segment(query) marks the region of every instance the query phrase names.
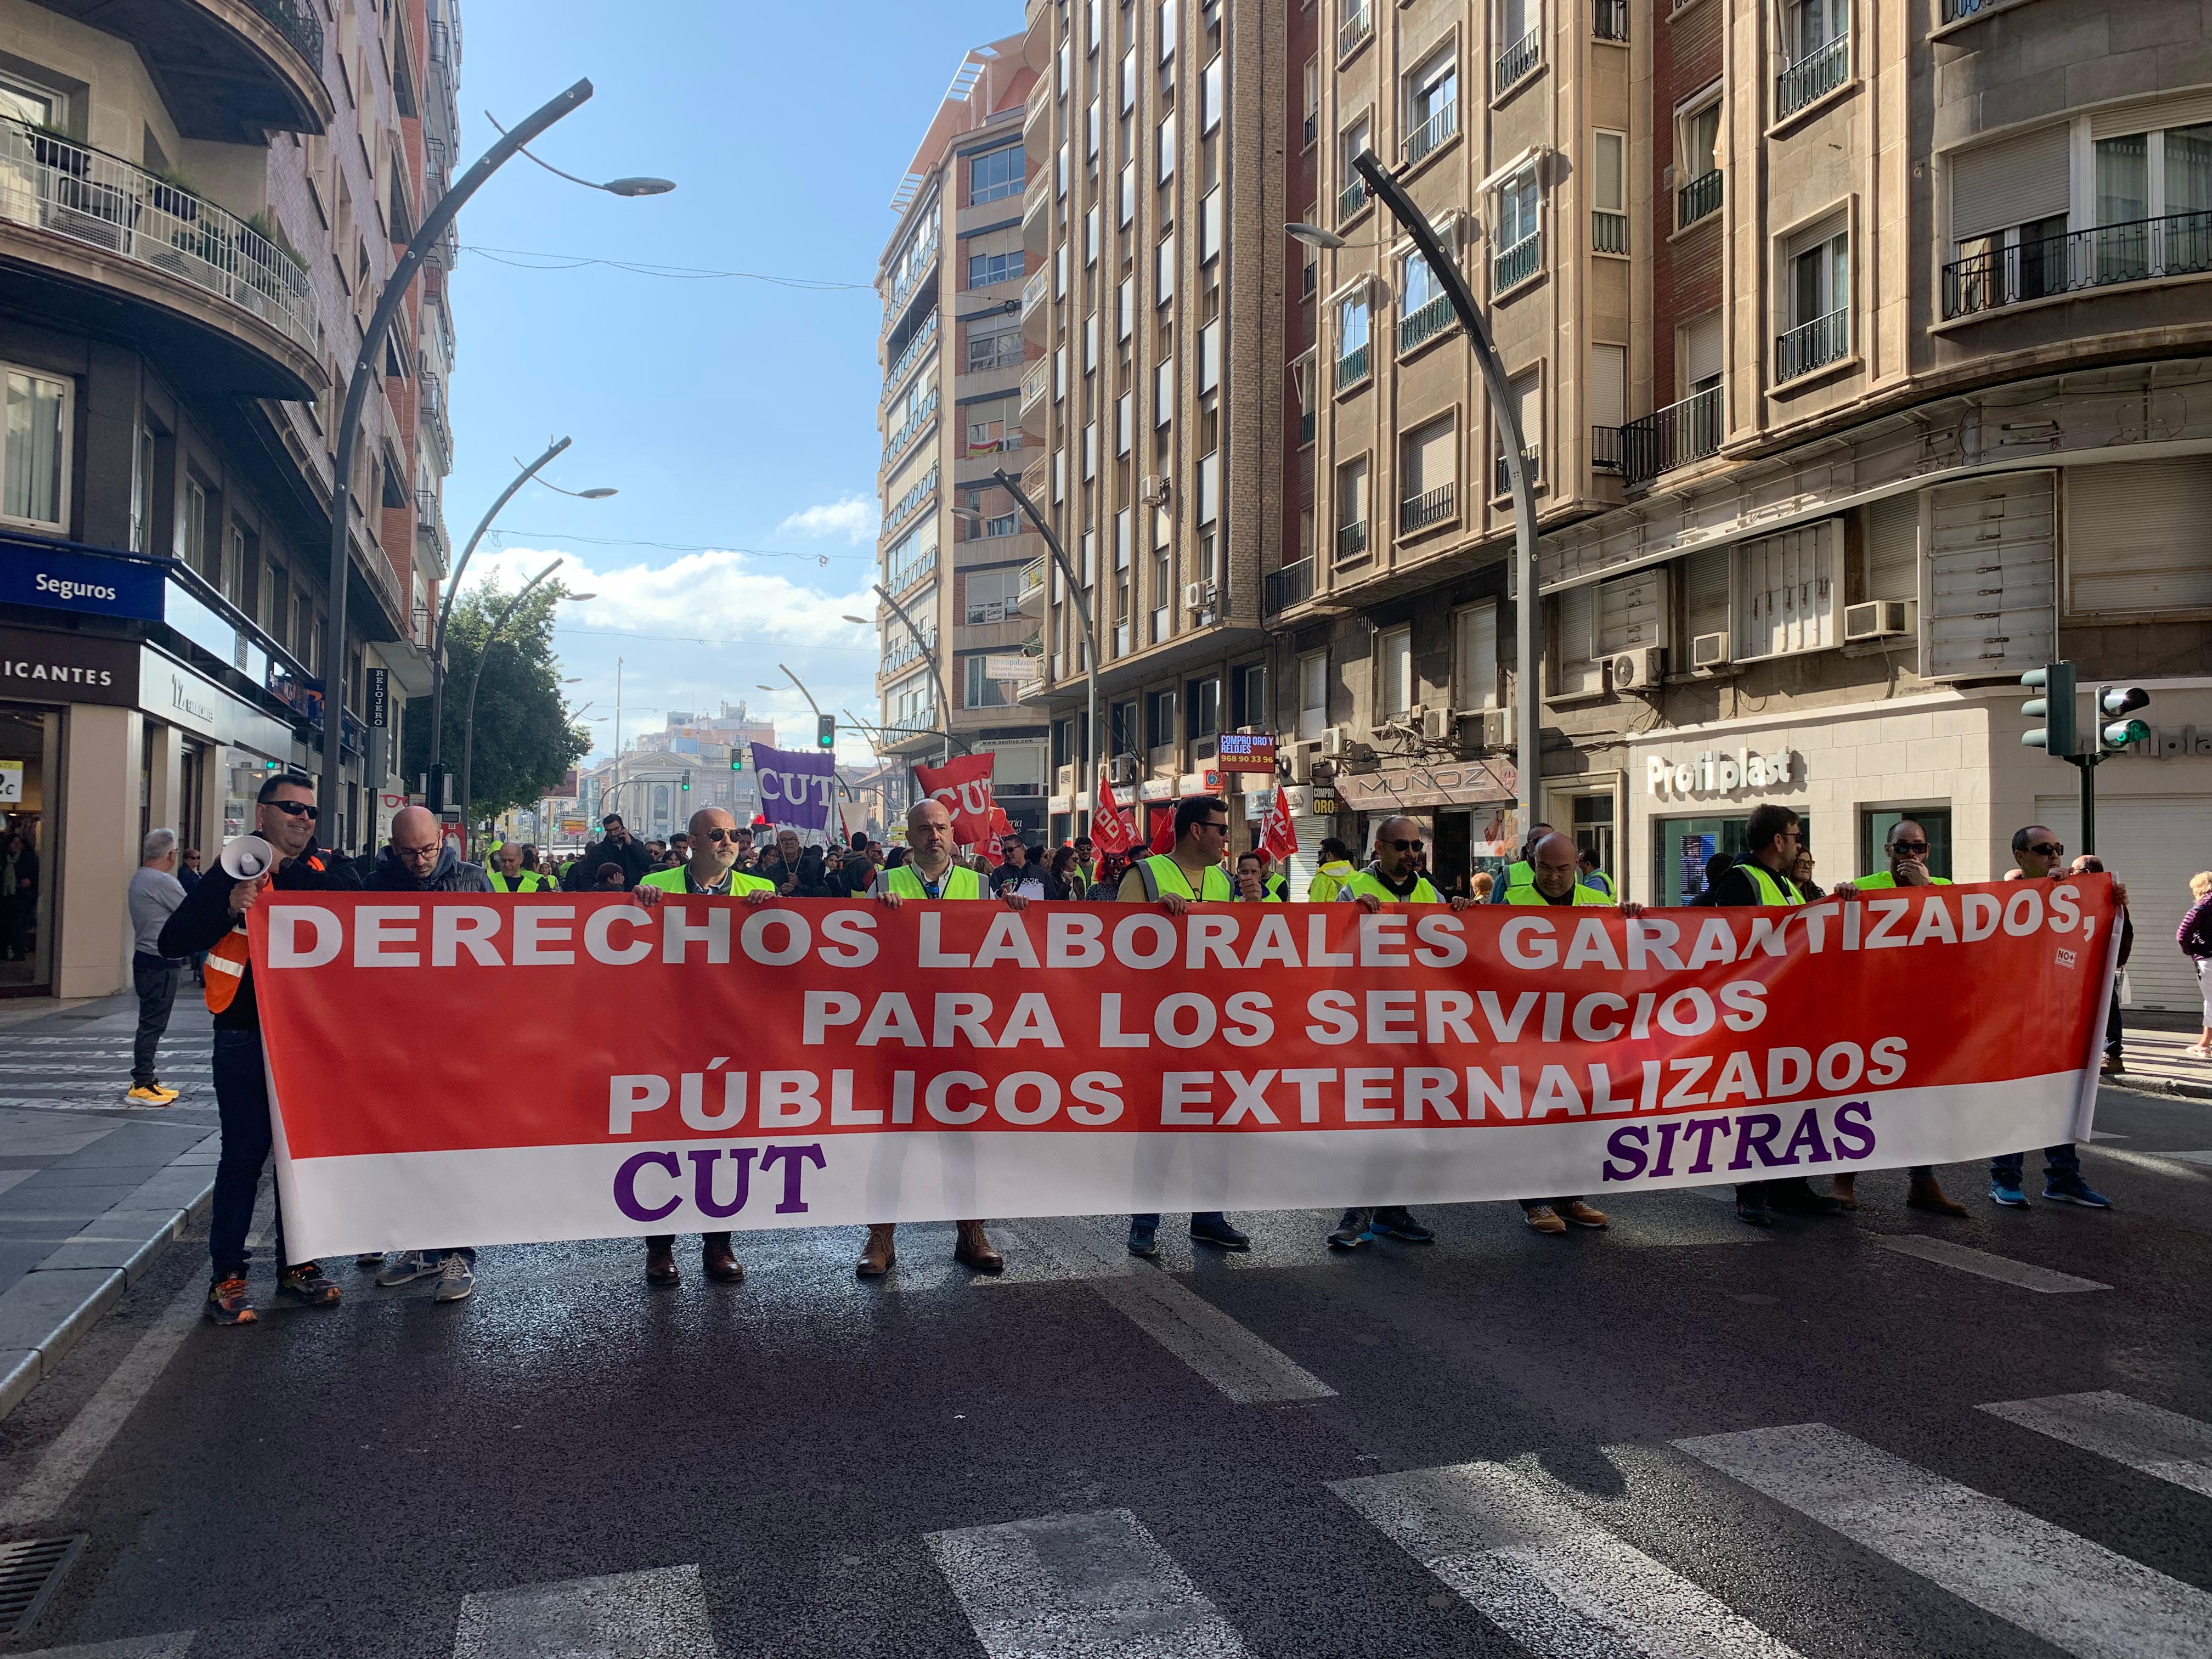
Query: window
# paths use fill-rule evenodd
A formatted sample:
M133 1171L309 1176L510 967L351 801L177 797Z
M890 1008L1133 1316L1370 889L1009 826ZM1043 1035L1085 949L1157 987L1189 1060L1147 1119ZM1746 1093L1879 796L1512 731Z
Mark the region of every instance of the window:
M1175 290L1176 271L1176 238L1172 233L1161 239L1156 248L1156 306L1165 306L1172 300Z
M1101 144L1102 119L1100 101L1095 97L1086 106L1085 152L1094 171Z
M1195 522L1202 526L1215 523L1219 516L1220 498L1219 483L1219 453L1216 450L1200 457L1198 463L1195 512ZM1167 517L1163 512L1160 523L1164 533Z
M1431 421L1405 434L1401 441L1400 531L1413 532L1450 518L1455 511L1457 447L1455 420L1449 415Z
M1218 185L1202 197L1200 205L1200 259L1201 264L1211 263L1220 255L1222 237L1222 191Z
M1120 67L1120 108L1124 113L1133 109L1136 99L1137 80L1137 54L1133 46L1124 52Z
M1064 344L1054 348L1053 360L1054 396L1055 402L1065 400L1067 386L1067 348Z
M1483 710L1500 707L1498 660L1498 604L1494 601L1486 601L1453 613L1453 708L1462 710Z
M1343 561L1364 556L1368 545L1368 508L1369 465L1364 457L1341 465L1337 471L1337 557Z
M1803 108L1843 83L1849 67L1848 29L1852 0L1786 0L1784 21L1784 52L1788 60L1777 82L1776 116L1786 117Z
M1099 254L1101 231L1100 206L1095 203L1085 210L1084 225L1084 258L1086 265L1096 264Z
M152 532L151 514L155 465L155 438L150 428L142 425L137 428L134 438L130 525L128 544L131 551L145 552L150 550Z
M1146 698L1146 732L1147 748L1157 750L1177 743L1177 694L1173 689L1149 693Z
M2212 610L2212 520L2200 508L2212 480L2212 459L2193 456L2069 469L2064 493L2064 591L2066 612L2076 616L2166 616Z
M1296 735L1302 742L1320 739L1328 723L1328 673L1329 659L1326 651L1303 655L1297 664L1298 713Z
M1084 325L1083 361L1084 373L1088 375L1095 372L1097 366L1099 352L1099 319L1097 313L1094 312L1086 316Z
M1541 374L1539 369L1529 369L1509 380L1509 392L1516 422L1520 427L1523 453L1533 485L1543 477L1540 462L1542 446ZM1501 428L1496 435L1493 494L1504 496L1510 490L1510 478L1504 465L1505 435Z
M1085 424L1082 430L1081 476L1086 481L1096 477L1097 460L1097 427L1095 421Z
M1536 169L1531 166L1506 179L1497 189L1498 210L1494 235L1492 292L1502 292L1531 277L1540 269L1540 196Z
M1784 246L1784 331L1777 341L1775 373L1778 380L1787 380L1848 356L1850 347L1849 239L1844 217L1840 213L1790 238Z
M1133 158L1125 163L1121 171L1120 178L1118 224L1125 228L1133 223L1137 191L1137 163Z
M1158 9L1158 57L1161 63L1168 63L1173 56L1176 42L1177 15L1182 0L1159 0Z
M964 622L969 625L990 624L1018 618L1023 615L1019 600L1021 577L1019 568L971 570L964 574Z
M70 382L11 367L5 370L4 434L0 434L0 519L58 529L64 526L72 397Z
M1448 329L1455 320L1455 314L1442 284L1423 255L1417 251L1407 252L1400 262L1401 315L1398 328L1398 345L1401 351L1409 350Z
M1378 715L1375 724L1404 717L1414 702L1411 626L1401 625L1383 630L1378 635L1375 663L1374 702Z
M1220 350L1222 324L1218 320L1201 326L1198 332L1198 374L1197 391L1202 396L1218 388L1221 371L1221 354Z
M1018 700L1020 680L990 678L988 672L994 659L979 653L962 658L963 707L969 708L1012 707Z
M1372 117L1364 115L1341 131L1339 142L1339 177L1342 183L1336 209L1340 222L1362 210L1368 199L1367 187L1354 165L1358 157L1371 150Z
M1201 133L1212 133L1218 128L1223 118L1224 91L1224 59L1218 56L1204 68L1200 78L1200 94Z
M1628 253L1628 222L1626 205L1626 137L1620 132L1600 131L1592 134L1592 246L1595 252L1620 255Z
M1176 169L1176 122L1175 114L1171 110L1158 125L1156 141L1157 165L1156 177L1158 183L1165 185L1172 177Z
M1369 371L1370 301L1364 285L1359 291L1340 301L1336 307L1337 353L1335 382L1339 392L1366 378Z
M1064 142L1056 149L1055 184L1056 196L1064 199L1068 191L1070 171L1069 145Z
M1117 572L1127 572L1132 568L1133 548L1133 510L1127 507L1116 510L1114 525L1115 568Z
M1626 423L1627 351L1623 344L1594 343L1590 349L1590 375L1587 401L1589 416L1592 424L1592 465L1598 471L1619 471L1621 463L1620 428Z
M1685 398L1718 389L1722 382L1725 347L1722 312L1717 308L1693 319L1678 330L1678 370Z
M1154 368L1154 414L1156 428L1168 425L1172 418L1175 402L1176 367L1173 356L1164 356Z
M1887 845L1891 831L1899 822L1910 821L1920 825L1928 841L1927 868L1931 876L1949 879L1954 878L1953 849L1953 811L1949 806L1917 807L1904 809L1861 808L1858 870L1874 872L1888 868Z
M969 373L986 372L1005 368L1020 366L1023 356L1022 336L1018 324L1011 328L1002 327L986 333L970 332L967 341L966 367Z
M208 574L209 548L207 537L209 505L204 489L197 478L187 477L185 488L183 513L178 526L177 554L191 568L204 576ZM13 427L14 407L11 395L10 423Z
M1231 671L1231 722L1236 727L1252 726L1267 732L1273 730L1273 713L1267 694L1267 666L1264 662L1242 665Z
M1136 305L1135 279L1133 276L1124 277L1118 285L1116 338L1125 342L1133 337Z
M1063 301L1067 294L1069 270L1069 246L1063 241L1056 246L1054 251L1054 298Z
M963 411L966 426L966 454L971 458L1020 448L1021 436L1018 422L1018 398L1010 396L1000 399L986 400L963 405Z
M2057 125L1957 155L1948 160L1951 232L1959 259L1946 269L1945 315L1956 316L2066 290L2069 127Z
M975 205L1020 193L1024 183L1022 148L1018 143L974 157L969 165L969 203Z
M1533 72L1541 63L1540 0L1498 0L1499 56L1495 65L1494 90L1501 94Z
M1679 122L1677 152L1680 158L1675 171L1678 196L1678 225L1684 228L1717 211L1722 204L1722 182L1717 161L1721 107L1717 97L1685 114Z
M1220 731L1220 681L1215 678L1191 681L1187 689L1190 738L1194 742L1217 738Z
M1836 617L1842 538L1840 519L1830 519L1793 531L1741 544L1736 550L1734 601L1735 634L1734 660L1740 661L1825 648L1836 644Z
M1448 49L1419 69L1407 81L1405 148L1408 161L1419 161L1457 133L1456 53Z
M1133 392L1125 392L1117 398L1116 418L1116 454L1126 457L1133 452L1134 421Z
M902 536L886 550L884 556L886 586L896 594L936 567L939 547L939 528L933 516Z
M1024 272L1024 251L1019 228L1009 228L967 239L963 244L968 264L968 288L975 289L1020 277Z

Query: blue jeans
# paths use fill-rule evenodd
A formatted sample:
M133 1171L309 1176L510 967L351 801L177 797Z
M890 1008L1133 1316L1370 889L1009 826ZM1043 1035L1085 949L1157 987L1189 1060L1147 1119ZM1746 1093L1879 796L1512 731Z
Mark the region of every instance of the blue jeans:
M249 1253L246 1243L259 1179L274 1143L261 1038L258 1030L218 1030L214 1033L212 1076L219 1109L221 1146L213 1192L210 1243L213 1276L216 1280L244 1276ZM286 1265L279 1194L275 1216L276 1253L280 1267Z
M1160 1213L1156 1212L1148 1214L1133 1214L1129 1218L1132 1226L1152 1230L1156 1229L1161 1218ZM1203 1221L1226 1224L1225 1213L1222 1212L1192 1212L1191 1220L1194 1226Z
M2072 1142L2045 1148L2045 1180L2081 1178L2077 1149ZM1992 1180L2016 1186L2021 1182L2026 1152L2017 1152L1992 1158L1990 1169Z

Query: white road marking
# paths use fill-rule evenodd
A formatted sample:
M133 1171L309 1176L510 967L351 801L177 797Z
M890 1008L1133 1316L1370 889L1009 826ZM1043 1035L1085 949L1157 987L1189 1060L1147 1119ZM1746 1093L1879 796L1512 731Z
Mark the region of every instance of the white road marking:
M2201 1168L2179 1166L2212 1162L2212 1154L2175 1152L2154 1153L2094 1146L2087 1149L2100 1158L2124 1164L2130 1168L2169 1177L2199 1182L2212 1178Z
M1809 1424L1677 1441L1678 1449L2056 1648L2086 1659L2203 1659L2212 1624L2212 1595L2005 1503L1917 1467L1826 1425Z
M1232 1627L1128 1510L1114 1510L939 1532L926 1538L933 1557L960 1602L988 1659L1243 1659L1248 1651Z
M1797 1659L1794 1650L1737 1614L1712 1595L1595 1524L1558 1495L1503 1462L1478 1462L1334 1482L1331 1489L1537 1659Z
M0 1529L27 1529L59 1513L162 1372L198 1319L206 1291L196 1273L191 1276L74 1418L49 1446L22 1485L0 1502Z
M585 1577L468 1595L463 1600L453 1651L454 1659L720 1659L696 1565L608 1576Z
M2212 1498L2212 1425L2158 1407L2114 1390L1984 1404L1978 1409L2203 1495Z
M1942 1240L1916 1235L1869 1234L1870 1238L1881 1248L2042 1293L2067 1293L2109 1290L2110 1285Z
M1022 1223L1022 1241L1079 1277L1097 1294L1236 1403L1275 1403L1334 1397L1336 1391L1186 1285L1181 1279L1128 1256L1122 1241L1079 1218L1072 1220L1029 1220Z
M2212 1151L2187 1151L2162 1153L2156 1156L2187 1161L2191 1163L2212 1166Z

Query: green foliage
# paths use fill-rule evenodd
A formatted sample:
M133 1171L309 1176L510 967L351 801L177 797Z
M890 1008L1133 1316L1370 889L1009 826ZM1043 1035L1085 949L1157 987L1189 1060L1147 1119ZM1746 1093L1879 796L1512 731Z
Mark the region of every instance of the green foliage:
M456 600L447 632L443 757L453 776L452 802L456 805L467 726L470 685L481 659L485 664L476 698L471 811L479 822L516 806L536 805L589 750L589 738L569 722L563 702L552 637L555 608L563 590L554 581L533 591L508 620L485 659L483 647L487 632L513 598L494 580L468 589ZM413 700L405 725L405 775L413 778L428 769L430 727L428 699Z

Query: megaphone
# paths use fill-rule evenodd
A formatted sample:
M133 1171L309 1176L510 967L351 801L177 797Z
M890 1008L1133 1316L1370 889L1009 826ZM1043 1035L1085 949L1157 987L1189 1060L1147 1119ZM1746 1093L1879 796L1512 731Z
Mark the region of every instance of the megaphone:
M219 866L225 873L238 880L255 880L270 872L278 861L278 856L270 843L258 835L246 833L225 843L219 856Z

